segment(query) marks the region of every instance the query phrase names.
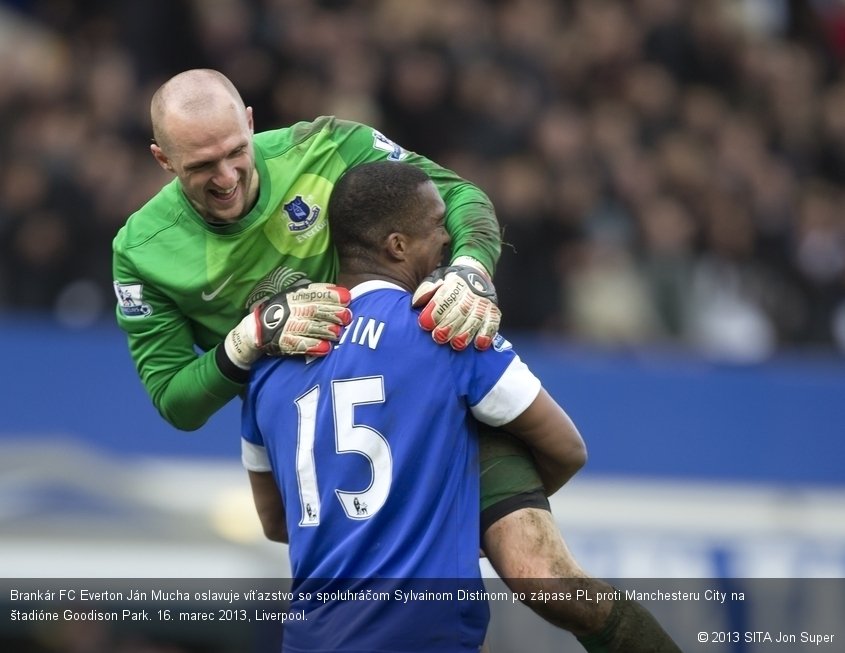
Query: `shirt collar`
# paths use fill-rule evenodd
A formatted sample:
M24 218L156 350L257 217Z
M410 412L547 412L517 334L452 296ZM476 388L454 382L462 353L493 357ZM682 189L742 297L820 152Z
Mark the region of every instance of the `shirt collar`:
M384 280L369 280L358 284L350 289L351 298L354 299L366 293L377 290L388 289L399 290L403 292L408 292L407 290L392 282Z

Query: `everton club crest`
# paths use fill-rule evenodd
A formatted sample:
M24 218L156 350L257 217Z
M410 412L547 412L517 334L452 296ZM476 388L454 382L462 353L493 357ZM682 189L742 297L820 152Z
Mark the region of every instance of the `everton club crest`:
M304 201L301 195L297 195L293 200L283 205L283 209L287 214L290 221L288 225L289 230L295 232L305 230L315 222L321 211L320 207L315 205L311 206Z

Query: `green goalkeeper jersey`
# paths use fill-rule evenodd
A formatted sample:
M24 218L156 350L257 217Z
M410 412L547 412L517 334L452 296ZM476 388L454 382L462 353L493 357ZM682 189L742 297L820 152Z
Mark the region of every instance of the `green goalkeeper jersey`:
M364 162L384 159L403 160L419 166L433 179L447 205L446 226L452 238L452 257L472 256L492 272L500 251L500 233L491 202L480 189L422 156L406 151L369 126L322 116L317 120L257 134L254 138L259 194L255 207L238 222L217 227L208 223L190 206L177 179L170 183L129 219L113 241L113 266L118 324L127 334L131 354L139 374L158 411L177 428L194 430L243 389L242 381L224 373L214 351L252 305L297 281L332 282L337 274L337 258L330 239L326 211L334 183L346 169Z

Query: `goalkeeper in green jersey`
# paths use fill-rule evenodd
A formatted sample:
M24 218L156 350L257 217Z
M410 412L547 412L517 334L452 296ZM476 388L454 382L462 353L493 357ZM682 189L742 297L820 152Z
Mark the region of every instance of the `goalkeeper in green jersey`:
M117 322L127 334L130 352L142 381L161 415L178 429L194 430L244 389L251 364L262 355L326 355L350 320L348 291L333 284L338 268L327 225L326 209L334 183L348 168L367 161L400 160L421 167L433 180L446 205L445 223L453 244L450 265L433 273L414 294L414 304L422 308L420 323L440 343L459 350L471 345L483 350L490 346L501 319L489 281L500 251L499 229L491 202L480 189L422 156L406 151L371 127L329 117L255 134L252 113L230 81L215 70L184 71L166 82L152 98L153 157L176 178L131 217L113 240L113 267ZM563 483L559 470L500 433L486 431L481 439L482 543L492 563L515 591L526 591L526 578L562 579L584 575L573 562L554 526L546 497ZM550 621L595 640L587 650L677 650L649 647L609 648L627 615L618 607L581 610L572 601L532 606ZM485 276L487 283L473 284L475 274Z

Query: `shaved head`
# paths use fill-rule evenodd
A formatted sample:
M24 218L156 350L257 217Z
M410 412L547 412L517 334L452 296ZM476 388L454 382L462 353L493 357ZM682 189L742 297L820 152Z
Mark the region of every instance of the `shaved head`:
M173 127L172 123L193 122L215 112L229 108L236 111L245 111L245 105L239 93L231 81L220 72L210 69L194 69L177 74L162 85L153 95L150 111L154 140L167 151L171 139L170 131Z
M154 140L149 149L161 167L177 176L186 197L202 218L212 223L227 223L242 219L257 201L259 180L255 167L252 108L246 106L232 82L221 73L208 69L196 69L183 72L171 78L158 89L151 100L151 118Z

